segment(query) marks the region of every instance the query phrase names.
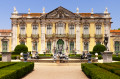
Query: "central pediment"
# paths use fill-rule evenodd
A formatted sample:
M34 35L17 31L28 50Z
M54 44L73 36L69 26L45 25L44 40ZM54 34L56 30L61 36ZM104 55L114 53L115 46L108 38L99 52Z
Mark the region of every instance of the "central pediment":
M78 16L76 14L60 6L60 7L57 8L43 16L43 18L48 19L69 19L72 18L70 19L75 18Z

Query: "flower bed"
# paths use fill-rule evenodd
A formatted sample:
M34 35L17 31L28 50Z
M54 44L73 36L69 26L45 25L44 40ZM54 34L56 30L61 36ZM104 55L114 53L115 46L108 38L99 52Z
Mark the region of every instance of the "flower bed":
M81 65L82 67L83 72L90 78L93 79L120 79L120 77L117 75L108 71L93 64L83 64Z
M1 69L0 70L0 79L20 79L21 78L30 72L34 69L34 63L30 62L18 62L13 65L6 67L5 67Z

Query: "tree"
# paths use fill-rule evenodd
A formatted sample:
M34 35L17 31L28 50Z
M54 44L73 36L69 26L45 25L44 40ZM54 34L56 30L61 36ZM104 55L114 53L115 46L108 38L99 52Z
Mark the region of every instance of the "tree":
M120 30L120 28L117 29Z
M103 53L106 49L106 47L104 45L98 44L94 46L93 51L95 54L97 52L99 55L102 51Z
M28 47L26 45L20 44L22 45L17 45L14 50L14 51L16 54L20 54L21 52L26 53L28 52Z

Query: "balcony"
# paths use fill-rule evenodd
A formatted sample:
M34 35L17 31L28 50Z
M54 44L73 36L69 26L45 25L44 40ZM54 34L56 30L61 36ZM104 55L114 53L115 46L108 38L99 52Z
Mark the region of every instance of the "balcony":
M95 38L98 39L102 39L103 37L103 35L101 34L95 34Z
M31 34L31 38L34 39L38 39L39 38L39 34Z
M82 38L85 39L90 39L90 34L82 34Z
M47 34L44 36L48 39L53 38L55 36L52 34Z
M68 34L68 38L71 39L75 39L76 38L76 34Z
M26 39L27 38L27 34L19 34L19 38L22 39Z
M55 34L55 37L58 38L64 38L68 36L65 34Z

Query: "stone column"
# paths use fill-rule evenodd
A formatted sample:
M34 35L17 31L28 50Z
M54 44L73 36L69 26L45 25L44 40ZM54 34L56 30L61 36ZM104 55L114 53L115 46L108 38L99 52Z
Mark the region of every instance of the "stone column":
M77 54L81 54L80 49L80 23L78 21L76 24L76 50Z
M12 23L12 49L13 51L16 46L17 44L17 23Z
M41 52L39 53L43 54L44 51L45 53L45 23L41 23Z
M110 51L110 25L111 24L107 23L105 25L105 34L107 34L108 38L108 42L107 46Z
M66 50L67 46L66 43L67 45L66 40L64 40L64 46L65 44L64 49L64 54L66 54Z

